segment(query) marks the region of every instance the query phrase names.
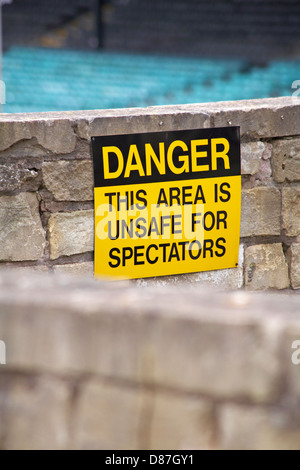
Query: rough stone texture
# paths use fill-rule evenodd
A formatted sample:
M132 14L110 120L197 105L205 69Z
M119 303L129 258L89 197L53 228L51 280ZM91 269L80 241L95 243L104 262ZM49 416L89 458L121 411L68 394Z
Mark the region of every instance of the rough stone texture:
M293 289L299 289L300 287L300 243L295 243L289 248L288 252L288 256L290 269L290 273L291 285Z
M34 191L38 190L41 181L40 176L41 161L37 159L28 159L24 160L20 160L17 162L6 162L0 165L0 191L6 192L11 191L22 188L28 190Z
M296 187L284 187L282 190L282 215L283 221L282 226L285 231L287 236L298 236L300 233L300 187L298 186Z
M2 196L0 199L0 259L4 261L14 261L37 260L43 256L45 244L45 234L41 224L39 213L39 204L36 194L32 193L21 193L15 196Z
M191 281L199 283L201 285L205 285L214 287L223 290L233 290L242 288L244 281L243 271L244 259L244 246L240 244L239 253L239 263L237 268L222 270L203 272L198 273L191 275Z
M241 145L241 171L242 175L247 175L249 178L243 181L243 189L250 189L256 186L273 186L271 162L272 150L272 144L266 142L258 141L256 142L249 142Z
M93 251L94 239L94 218L93 220L94 210L88 210L86 211L76 211L69 213L58 213L50 216L48 227L49 231L50 251L50 257L52 260L64 256L69 256L75 254Z
M263 138L294 136L299 134L300 122L300 99L296 100L292 97L288 98L284 98L242 101L238 102L213 103L210 107L211 114L213 115L215 127L240 126L242 138L249 140Z
M274 180L279 183L286 181L292 182L295 181L300 181L300 138L289 138L291 139L279 140L275 140L273 146L272 162L273 174Z
M210 127L209 109L201 110L198 105L182 105L180 106L169 106L133 109L100 111L94 114L90 113L87 119L78 120L77 132L80 138L88 141L92 136L105 135L112 135L161 131L170 130L193 129Z
M53 378L46 379L42 377L21 377L16 376L10 379L1 370L0 383L0 405L1 419L0 434L1 438L0 447L9 450L39 450L64 449L69 446L68 421L68 405L70 401L70 392L64 382Z
M276 289L284 289L290 286L288 271L288 266L283 251L282 244L272 244L256 245L246 248L245 255L245 272L246 276L245 283L247 289L255 290Z
M17 142L23 140L27 140L31 139L32 135L29 128L24 122L20 121L10 120L5 121L7 122L1 122L0 131L0 152L10 147Z
M171 276L143 279L138 279L136 282L138 286L165 286L174 284L179 285L194 284L196 283L200 285L214 287L223 290L232 290L239 289L243 286L244 280L243 272L244 256L244 246L240 244L239 255L239 263L238 268L203 272L188 274L177 276Z
M53 266L53 268L54 272L70 274L70 275L83 276L93 277L94 267L94 266L93 262L83 262L79 263L73 263L69 264L57 265Z
M241 144L241 170L242 174L250 175L254 175L259 172L260 168L261 161L264 157L266 153L267 145L266 143L260 141L252 142Z
M71 142L66 142L66 134L72 141L74 132L72 126L77 122L77 133L81 139L88 139L94 135L103 135L124 134L134 132L148 132L160 130L198 128L214 125L215 127L240 126L242 136L254 140L261 138L293 136L298 135L300 126L300 100L292 97L282 97L269 99L182 105L141 108L85 111L39 113L2 115L0 119L2 132L0 133L1 149L6 148L18 140L31 138L31 135L38 134L35 128L47 119L52 127L57 126L61 137L58 142L47 142L51 148L58 148L61 142L67 146L72 147ZM44 139L39 134L39 143L47 148L44 135ZM28 125L24 125L24 120L28 121ZM15 123L12 129L11 122ZM49 132L46 136L50 139ZM65 128L60 124L64 123Z
M75 149L76 137L73 127L77 127L77 133L80 138L89 140L92 135L102 135L125 134L133 132L150 132L159 130L180 129L192 129L204 127L210 127L213 121L215 127L221 127L233 125L241 126L241 133L243 137L255 139L262 138L293 136L298 135L300 124L300 100L289 97L270 99L182 105L141 108L64 112L19 114L4 115L0 117L1 126L0 137L0 151L9 147L20 140L36 137L40 145L56 153L70 153ZM46 129L44 131L41 124L45 124Z
M137 288L129 283L103 283L44 273L32 274L0 270L0 324L1 338L7 345L7 364L0 367L0 449L40 449L44 448L101 449L174 449L300 449L300 420L299 403L300 395L299 366L291 364L292 342L300 337L299 297L274 294L263 294L244 292L224 293L196 288Z
M35 137L39 145L48 150L55 153L66 154L74 151L76 144L76 136L72 126L72 122L61 115L61 119L51 119L48 115L36 113L30 115L22 114L18 116L14 115L6 116L1 119L0 134L0 152L23 140L29 140Z
M277 188L271 187L257 187L252 189L242 190L241 228L241 237L259 236L266 235L280 235L280 217L281 207L280 192Z
M300 450L300 420L295 420L292 415L288 416L286 411L278 409L263 410L259 409L255 410L251 407L231 405L226 405L221 413L220 422L221 437L222 435L221 448L227 450Z
M273 99L124 109L0 115L0 193L24 199L24 195L15 196L19 191L31 193L35 192L40 205L42 226L47 228L47 243L43 239L41 251L36 250L36 225L32 225L32 232L28 221L26 232L14 223L9 225L13 230L0 249L0 261L32 261L52 267L51 261L61 257L93 251L93 222L91 217L93 204L93 177L90 140L92 135L111 135L237 125L241 127L242 145L242 181L243 185L242 202L241 235L245 246L268 242L292 247L293 243L300 242L300 190L297 184L300 172L298 168L300 145L300 100L294 97ZM227 289L240 288L245 285L245 265L236 269L170 277L146 281L142 280L138 284L157 283L161 285L199 282L204 284ZM58 265L71 262L74 266L53 269L77 271L76 265L91 258L84 257L72 260L60 259ZM293 269L294 277L297 268L294 254ZM9 229L6 221L3 226L2 233ZM22 211L22 224L26 218L26 212ZM248 289L255 284L249 283Z
M45 162L43 166L43 179L45 186L53 195L57 201L82 201L93 200L93 190L94 186L93 167L91 161L57 161L55 162Z

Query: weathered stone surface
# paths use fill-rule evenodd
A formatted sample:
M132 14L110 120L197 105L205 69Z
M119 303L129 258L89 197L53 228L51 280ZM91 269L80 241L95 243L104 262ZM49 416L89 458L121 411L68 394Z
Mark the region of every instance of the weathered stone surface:
M147 448L160 450L173 449L183 450L188 449L207 450L215 448L214 436L215 432L213 407L210 403L194 397L177 395L162 392L158 393L149 394L148 399L140 413L140 417L144 412L145 428L144 435L148 431L150 435L150 447L145 438L145 443Z
M296 243L292 244L288 251L288 255L290 268L290 273L291 285L293 289L300 289L300 243Z
M34 193L21 193L15 196L2 196L0 199L0 259L4 261L14 261L37 260L43 256L45 244L45 234L41 224L39 213L39 205L37 197Z
M54 272L63 273L79 276L85 277L87 276L91 278L93 275L94 267L93 262L83 262L81 263L73 263L69 264L57 265L53 266L53 268Z
M232 290L239 289L243 286L244 282L243 268L244 262L244 246L240 244L239 253L239 263L237 268L204 272L202 272L190 275L192 280L190 281L198 283L202 285L212 286L222 290Z
M220 413L221 448L225 450L300 450L300 419L295 420L288 409L256 409L252 407L233 405L226 405Z
M147 132L159 130L181 129L209 127L210 123L209 117L214 118L214 127L241 126L241 136L254 139L274 137L293 136L299 134L300 120L300 100L296 100L291 97L281 97L268 99L210 103L154 107L140 109L112 110L72 113L73 120L80 119L84 120L79 125L80 129L79 134L81 138L89 139L92 135L105 135L135 132Z
M275 140L273 144L272 164L273 172L273 177L275 181L281 183L285 181L293 182L294 181L300 181L300 138L290 138L292 139L279 140Z
M45 162L43 166L43 179L45 186L53 195L57 201L82 201L93 200L93 194L94 182L92 161L65 161Z
M248 175L254 175L259 172L261 164L261 160L266 158L268 155L268 144L264 142L259 141L253 142L245 143L241 145L241 173Z
M120 110L114 110L100 111L95 115L90 114L86 119L82 119L78 121L77 132L79 137L86 140L90 140L91 136L104 135L126 134L144 132L152 132L170 130L194 129L210 127L210 118L208 108L202 111L198 105L182 105L180 106L168 106Z
M56 153L66 154L74 151L76 144L76 136L70 120L62 115L60 119L52 119L48 116L33 113L30 115L22 115L23 117L22 121L18 121L18 118L10 116L2 119L0 129L0 151L5 150L21 140L29 140L33 138L36 138L39 144L46 149Z
M67 119L54 120L52 121L47 119L43 124L45 125L41 126L41 123L34 123L32 130L32 136L37 138L38 141L41 146L55 153L60 154L64 154L71 153L75 149L76 143L76 136L71 122Z
M31 139L32 135L29 126L24 122L16 120L7 120L7 122L1 122L0 131L0 152L8 148L20 140Z
M271 187L257 187L252 189L242 190L241 228L241 237L259 236L266 235L280 235L280 217L281 207L280 192L277 188Z
M211 117L213 118L215 127L222 127L230 125L241 126L241 133L248 138L262 138L298 135L300 124L300 102L290 97L268 99L212 103L165 106L142 108L84 111L64 112L56 112L44 114L36 113L17 115L3 115L0 120L1 124L0 139L0 151L23 139L29 139L35 136L42 146L56 153L68 153L74 151L75 141L73 126L77 121L77 132L80 138L89 140L91 136L100 135L125 134L133 132L149 132L161 130L169 130L192 129L211 126ZM50 130L46 129L49 124Z
M48 223L50 247L50 259L56 259L62 256L69 256L75 254L93 251L94 237L94 225L93 210L88 210L86 211L76 211L69 213L59 213L51 215Z
M268 244L249 246L245 251L245 278L246 288L252 290L279 289L283 289L288 288L290 284L288 272L288 266L280 243Z
M273 185L271 164L272 144L265 142L258 141L256 142L249 142L241 145L241 169L242 175L248 175L251 177L243 182L243 189L250 189L256 186L271 186Z
M73 445L75 449L102 449L109 450L118 449L122 450L129 449L138 449L139 431L139 422L143 398L142 394L139 390L122 388L121 397L120 394L120 388L116 385L111 385L100 382L92 381L85 385L81 391L76 414L73 433L74 433L74 441Z
M138 279L136 282L138 286L160 286L175 285L197 284L206 286L213 286L223 290L232 290L241 288L244 283L243 269L244 259L244 246L240 244L239 255L239 264L237 268L204 272L190 274L186 274L178 276L172 276L143 279Z
M300 187L284 187L282 190L282 210L283 228L285 231L287 236L298 236L300 233Z
M8 380L1 370L0 383L0 408L1 416L0 435L6 450L50 450L54 449L61 450L68 448L69 444L68 424L70 393L65 382L52 378L16 376ZM5 429L3 426L5 422Z
M26 189L30 188L31 191L36 191L40 184L40 177L39 170L41 167L41 162L36 159L28 159L24 160L20 160L17 162L11 163L11 162L0 164L0 191L12 191L18 189L25 188Z
M240 126L241 130L241 136L248 139L267 138L273 137L294 136L299 134L300 120L300 100L296 100L291 97L281 98L257 100L249 100L234 102L210 103L209 109L214 119L214 123L215 127Z

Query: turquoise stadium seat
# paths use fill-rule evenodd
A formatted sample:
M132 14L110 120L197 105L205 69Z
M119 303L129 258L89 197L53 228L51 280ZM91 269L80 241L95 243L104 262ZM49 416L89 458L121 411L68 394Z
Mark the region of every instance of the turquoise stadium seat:
M215 60L180 57L168 57L149 55L108 53L26 48L19 47L11 49L3 55L3 78L6 84L6 102L1 112L9 113L20 112L81 110L152 106L157 105L176 104L261 98L292 95L291 87L293 82L300 78L300 60L290 61L272 61L265 67L250 66L242 60Z

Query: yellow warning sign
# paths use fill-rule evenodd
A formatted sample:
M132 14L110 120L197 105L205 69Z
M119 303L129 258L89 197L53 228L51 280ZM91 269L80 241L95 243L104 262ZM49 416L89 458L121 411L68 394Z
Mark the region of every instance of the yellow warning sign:
M196 272L236 267L238 263L241 200L240 150L239 128L219 128L175 132L97 137L92 137L95 183L95 276L125 278L140 278Z

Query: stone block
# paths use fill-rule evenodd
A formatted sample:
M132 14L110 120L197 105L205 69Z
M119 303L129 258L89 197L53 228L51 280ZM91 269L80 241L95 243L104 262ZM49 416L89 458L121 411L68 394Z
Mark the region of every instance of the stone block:
M37 159L29 159L24 160L19 160L15 162L6 162L0 165L0 191L7 192L25 188L25 190L36 191L39 187L41 183L40 172L41 165L41 161Z
M250 246L245 251L245 280L246 288L250 290L285 289L290 286L288 267L283 251L281 243L275 243L273 244L266 244Z
M215 442L214 413L212 404L196 397L185 395L173 395L168 393L158 391L148 395L148 399L140 413L141 418L144 414L145 434L148 430L150 437L150 449L163 450L169 449L178 450L190 449L205 450L215 449L217 443ZM147 445L147 438L143 444Z
M38 113L31 115L26 119L18 120L9 116L5 116L1 121L0 132L0 152L12 146L22 140L29 140L33 138L36 138L39 145L40 145L45 149L58 154L68 154L75 150L77 138L74 132L72 121L67 118L56 119L51 117L50 115L42 115Z
M283 140L274 140L273 145L272 161L273 177L276 182L281 183L286 181L291 182L300 181L300 138L290 138Z
M48 223L50 247L50 258L53 260L62 256L66 256L93 251L94 247L94 210L87 210L85 211L76 211L68 213L57 213L51 215Z
M43 166L43 179L45 186L53 195L56 201L84 201L93 200L94 196L93 194L94 182L92 162L83 160L81 161L72 161L65 161L45 162Z
M242 190L241 226L241 237L245 237L271 235L280 235L280 229L281 203L280 191L277 188L271 187L257 187L252 189Z
M261 163L261 161L264 157L267 149L268 144L264 142L259 141L253 142L245 143L241 145L241 173L247 175L254 175L259 172Z
M249 100L232 102L212 103L209 108L214 120L214 127L240 126L242 138L247 140L298 135L300 126L300 100L295 101L292 96L280 98L255 100Z
M39 212L39 203L36 194L32 193L21 193L14 196L2 196L0 199L0 260L7 261L14 261L37 260L43 257L45 244L46 244L45 235L41 222Z
M198 105L182 105L178 106L166 106L146 108L138 108L119 110L105 110L94 115L89 112L89 116L78 121L77 130L78 135L81 139L88 140L93 136L104 135L112 135L136 133L164 131L190 129L198 129L210 127L210 119L208 107L202 111Z
M65 382L54 378L49 378L33 376L12 375L8 381L6 375L1 373L0 382L0 409L1 413L0 436L2 435L2 445L5 450L65 450L69 445L69 431L68 427L69 413L69 403L71 394Z
M295 237L300 235L300 189L299 185L294 187L284 187L282 190L282 225L285 232L287 236Z
M300 289L300 243L296 243L292 244L288 251L288 256L290 268L290 271L291 285L293 289Z
M82 387L77 406L77 410L74 419L74 427L73 431L74 437L73 448L85 450L112 450L117 449L122 450L139 449L140 416L143 399L143 392L133 388L133 389L98 381L90 381Z
M97 381L92 381L83 385L77 407L75 419L74 440L73 446L77 449L157 449L161 450L170 449L176 450L191 449L210 449L215 445L214 438L214 415L212 405L194 397L164 392L160 390L153 391L137 387L128 387L124 384L113 384Z

